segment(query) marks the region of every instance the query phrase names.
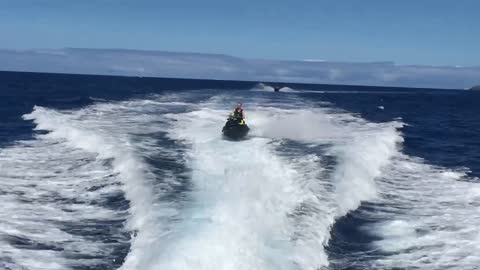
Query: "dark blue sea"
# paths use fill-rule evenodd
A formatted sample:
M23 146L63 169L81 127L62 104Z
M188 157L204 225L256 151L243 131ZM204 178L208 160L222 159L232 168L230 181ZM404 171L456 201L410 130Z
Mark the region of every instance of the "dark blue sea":
M271 270L364 269L480 269L480 138L480 94L461 90L414 89L349 86L283 84L281 92L274 92L268 83L72 75L0 72L0 269L18 270L33 269L120 269L124 270L177 269ZM236 102L243 102L250 132L244 141L225 140L220 131Z

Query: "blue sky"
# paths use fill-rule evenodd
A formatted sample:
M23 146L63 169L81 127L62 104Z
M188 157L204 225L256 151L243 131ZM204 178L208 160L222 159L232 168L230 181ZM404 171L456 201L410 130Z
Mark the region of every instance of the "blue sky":
M15 49L80 47L85 48L117 48L190 52L218 53L250 58L279 59L319 59L333 61L363 62L370 61L393 61L400 64L480 66L480 15L480 1L467 0L455 1L430 0L400 1L378 0L325 1L319 0L286 1L278 0L251 1L183 0L170 1L136 0L85 0L79 1L57 0L0 0L0 48Z

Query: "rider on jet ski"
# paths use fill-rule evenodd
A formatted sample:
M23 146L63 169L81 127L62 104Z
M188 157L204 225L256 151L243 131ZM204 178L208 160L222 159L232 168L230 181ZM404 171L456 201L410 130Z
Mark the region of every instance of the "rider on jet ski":
M250 130L248 126L245 122L245 115L242 107L242 103L238 103L234 110L230 113L226 123L222 129L223 136L227 139L232 140L240 140L244 138L248 134L249 130Z
M245 116L245 112L244 114L242 103L239 102L232 113L231 116L233 119L238 120L241 125L245 124L245 120L244 122Z

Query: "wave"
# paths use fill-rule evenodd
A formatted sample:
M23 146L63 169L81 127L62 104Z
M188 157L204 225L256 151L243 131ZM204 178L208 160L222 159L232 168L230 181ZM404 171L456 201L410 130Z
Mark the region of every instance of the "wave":
M335 184L340 217L349 211L358 208L360 201L376 196L375 179L382 174L381 169L388 164L391 158L399 153L397 148L404 141L397 129L402 127L404 123L398 122L379 124L369 123L348 113L333 112L326 109L311 108L307 109L274 109L270 108L266 110L257 110L250 121L254 134L277 139L287 139L312 143L330 144L330 154L337 158L338 163L332 180Z
M147 117L143 114L135 114L135 107L144 105L143 110L155 105L124 102L116 104L101 104L77 111L71 112L60 112L36 106L33 112L24 116L25 119L32 120L37 124L36 129L50 131L43 138L64 141L68 146L96 154L97 160L111 161L114 173L117 174L122 184L121 187L130 205L128 210L130 214L128 220L126 229L131 232L133 237L130 246L130 251L123 265L123 269L136 269L138 253L144 253L144 243L151 241L152 235L166 231L163 220L169 219L176 214L175 208L168 203L163 203L157 199L171 189L169 183L175 184L175 179L162 179L162 183L157 183L153 169L145 161L141 153L145 153L149 151L156 151L153 142L147 138L135 144L130 135L133 131L137 134L156 132L160 130L154 125L151 117ZM143 147L145 151L139 151Z
M480 196L480 189L478 185L478 179L472 179L468 177L464 169L451 169L430 165L426 161L419 158L410 157L402 154L396 157L386 171L379 183L379 187L384 195L373 205L373 210L362 214L376 222L372 225L365 227L366 231L380 239L372 244L384 255L374 263L379 268L390 267L432 269L477 269L480 262L479 250L480 242L477 231L480 221L477 214Z
M274 92L275 88L274 87L267 84L262 83L258 83L252 90L254 91L269 92ZM279 89L281 92L294 93L302 92L303 91L296 90L286 86L284 86Z
M217 109L225 106L225 99L216 96L201 104L184 102L177 97L174 104L156 96L146 100L96 104L77 111L57 111L35 106L33 113L23 116L37 123L37 129L50 131L39 138L62 141L70 147L95 154L98 160L111 161L113 171L121 182L121 188L130 204L127 228L132 234L130 250L121 269L210 269L214 267L226 269L317 269L330 264L325 248L330 240L330 231L336 220L359 207L363 202L377 199L379 195L377 181L393 158L399 154L398 147L403 140L398 130L403 124L396 122L380 124L369 123L353 115L332 109L310 108L306 104L300 109L287 106L283 108L260 106L248 112L248 121L252 129L251 139L241 142L222 141L220 130L228 111ZM188 188L177 191L182 184L173 171L165 178L165 173L160 180L157 169L146 161L160 153L166 158L177 160L188 168ZM182 156L158 142L160 134L166 133L167 139L175 142L175 147L184 149ZM284 152L289 142L298 142L300 148L288 154ZM304 154L304 149L319 147L325 150ZM172 201L171 195L182 192L181 201Z
M223 123L223 116L228 112L214 109L221 100L215 99L212 104L204 104L204 108L189 113L170 115L176 124L169 134L173 139L180 140L191 146L190 165L193 171L192 179L198 188L192 195L195 202L191 211L196 218L184 217L183 226L196 228L185 235L163 256L154 263L155 267L174 269L210 269L212 261L219 267L229 269L315 269L329 264L324 248L328 243L330 230L337 218L358 207L362 201L373 199L377 195L375 181L382 169L397 152L397 146L403 140L397 130L401 123L372 124L347 114L331 114L319 109L282 109L263 107L249 112L249 122L252 128L252 138L246 142L236 143L222 141L218 129ZM322 157L317 155L280 157L274 142L280 139L295 140L311 144L324 144L328 146L330 153L339 160L333 173L322 178L319 174ZM202 254L196 251L202 247Z
M2 210L0 214L0 269L61 269L79 267L104 267L106 261L110 262L117 258L113 251L128 243L128 239L118 229L126 215L103 206L107 201L118 197L120 192L115 184L115 177L100 163L78 151L69 149L60 144L49 141L25 141L0 151L0 197L2 201ZM91 236L99 232L97 227L88 226L89 222L108 225L112 228L104 234L110 238L110 242L104 242ZM88 192L77 192L80 190L91 190Z
M115 172L119 174L124 185L124 191L128 199L132 204L130 209L133 218L129 222L129 228L133 230L146 226L148 222L148 213L153 202L150 188L146 188L142 180L148 170L145 166L132 151L122 147L123 142L114 136L100 133L98 130L90 130L81 123L75 123L75 120L68 116L55 111L41 107L35 106L34 111L23 118L27 120L33 120L37 126L36 129L50 131L45 137L55 139L65 139L67 143L72 147L81 149L89 152L98 154L98 158L106 160L113 159Z
M0 151L0 197L2 204L2 210L0 214L0 269L62 269L80 267L102 268L116 260L122 254L115 254L130 241L120 229L127 213L109 208L107 202L119 200L123 195L117 185L116 175L104 163L81 151L70 148L62 142L54 139L40 138L36 140L20 141ZM101 233L110 240L105 242L97 237L103 226L109 226L109 230Z

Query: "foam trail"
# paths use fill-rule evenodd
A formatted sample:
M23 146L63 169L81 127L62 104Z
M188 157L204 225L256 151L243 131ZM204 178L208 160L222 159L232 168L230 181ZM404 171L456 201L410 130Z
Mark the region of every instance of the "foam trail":
M98 154L100 159L113 159L115 170L123 180L124 186L124 191L128 199L132 204L130 209L133 217L129 222L129 229L134 230L142 227L149 222L148 213L153 202L152 197L151 190L145 187L145 185L142 181L144 172L148 170L132 152L127 149L117 146L122 143L117 141L114 137L107 137L104 135L74 126L71 123L72 119L55 111L36 106L33 112L24 116L25 119L34 121L37 125L36 130L47 130L51 132L44 136L49 138L64 139L73 147L82 149L86 151Z
M237 143L219 140L217 127L225 120L216 111L206 109L178 116L178 125L171 133L174 138L186 140L193 144L190 167L193 169L192 180L195 186L191 196L193 200L192 215L184 217L183 226L193 229L185 231L185 236L174 242L166 254L162 254L158 260L147 269L192 269L210 269L214 266L223 269L292 269L293 265L288 252L281 247L289 245L288 233L291 229L285 214L291 212L303 197L300 190L292 181L296 172L270 152L266 139L255 139L242 143Z
M137 146L133 144L128 134L129 130L151 130L153 121L142 114L135 113L135 107L142 107L140 101L133 104L126 103L114 104L103 104L75 112L71 114L62 113L40 107L35 107L32 113L23 117L32 120L37 124L36 129L51 131L43 137L52 139L63 140L72 147L81 149L98 155L97 158L103 160L112 160L113 169L123 183L122 188L130 205L129 210L130 214L127 225L127 229L134 233L130 251L122 267L124 269L139 269L138 265L144 257L144 248L157 238L156 233L165 231L163 219L167 219L176 213L174 208L167 203L160 202L155 198L162 195L153 193L155 177L148 166L137 153ZM147 147L151 143L147 140L143 142ZM143 104L146 110L151 108L147 104ZM168 188L168 186L162 184L162 188Z
M377 194L375 179L382 174L381 169L385 167L395 155L399 153L397 147L404 141L397 129L402 127L402 123L396 122L381 124L370 123L346 113L335 112L324 109L303 109L299 110L285 109L269 109L258 110L250 114L254 115L250 121L254 134L267 137L286 139L315 143L331 144L330 154L336 156L338 164L335 169L332 180L335 185L335 193L337 197L338 216L343 216L349 211L356 209L362 201L375 198Z
M359 207L362 202L372 200L379 196L376 181L383 174L383 170L398 153L398 146L404 141L397 129L401 127L402 123L396 122L377 124L370 123L349 114L327 109L280 109L266 108L254 111L251 122L256 134L277 139L287 139L301 141L309 143L329 145L326 155L332 155L336 160L336 166L330 174L324 175L323 182L310 182L309 185L314 194L321 197L321 202L310 202L309 207L314 209L309 215L302 228L302 233L309 236L309 241L302 241L303 248L296 261L303 262L303 269L308 269L314 265L313 260L308 261L308 259L318 255L321 250L326 258L323 247L327 245L330 238L330 230L336 219Z
M7 148L0 150L0 198L2 202L0 214L0 269L74 269L79 267L102 268L123 255L114 252L128 245L128 239L119 228L126 216L124 212L111 210L107 205L109 200L121 198L121 192L117 186L115 174L104 164L83 151L72 149L58 140L44 138L35 140L19 141ZM100 229L103 224L108 224L111 229L100 233L103 237L98 237ZM92 228L91 223L99 225Z
M370 124L348 114L327 114L325 110L291 110L271 108L258 108L248 114L253 134L268 138L253 138L244 142L231 143L220 140L218 127L222 125L227 112L210 109L206 104L204 109L181 115L171 115L176 124L170 135L177 140L183 140L192 146L191 160L192 180L198 188L191 194L193 199L192 212L196 218L187 215L183 221L183 226L196 229L187 232L171 249L148 269L162 268L169 269L211 269L213 264L223 269L316 269L329 264L324 248L328 243L330 229L336 218L358 207L362 201L369 200L376 196L375 178L380 175L382 169L397 152L396 147L402 140L396 129L400 126L397 122L383 125ZM318 156L312 156L282 159L278 157L272 140L285 138L309 143L330 145L330 153L339 159L332 178L319 178ZM329 194L333 188L335 195Z
M382 256L371 265L380 269L393 267L427 269L477 269L480 262L480 238L477 230L480 225L478 202L480 198L480 189L478 185L478 179L470 179L462 169L455 170L429 165L424 160L403 155L398 155L387 169L383 179L379 183L379 188L384 196L378 200L374 207L374 211L362 214L378 222L365 228L368 232L382 239L374 242L374 247L381 251Z
M51 131L44 137L65 141L69 145L98 155L98 159L112 160L113 167L123 183L123 189L131 205L128 229L136 233L122 269L286 269L316 269L329 265L328 257L324 249L330 239L330 230L337 218L358 207L361 202L375 198L377 194L376 179L393 156L397 154L396 146L402 139L397 130L399 123L372 124L352 115L331 110L310 108L306 109L261 107L248 111L248 122L252 128L252 138L243 142L222 141L219 130L228 112L214 108L225 107L223 97L215 96L200 107L181 102L172 105L157 97L150 100L95 105L76 112L59 112L38 107L24 118L34 120L38 129ZM140 153L167 150L142 137L142 144L133 143L131 134L140 130L161 131L168 127L168 136L187 147L186 165L190 168L190 186L180 207L173 206L171 201L162 198L163 189L157 189L154 175ZM324 146L326 152L307 155L300 153L283 156L282 152L286 141L297 141L304 147ZM323 171L323 155L334 158L337 164L331 169ZM191 106L195 111L176 113L171 111L170 106Z
M334 123L333 116L328 114L322 110L294 109L272 108L268 107L256 109L248 114L253 116L248 118L249 124L252 128L251 134L255 136L265 137L277 139L287 139L299 141L320 143L322 141L327 143L336 140L341 140L345 135L344 131Z
M371 131L367 133L354 136L353 141L348 144L335 146L333 150L339 158L338 166L333 177L335 185L335 193L338 207L337 216L342 216L359 207L361 202L374 199L378 196L376 180L382 173L382 169L389 164L391 158L398 154L396 146L404 140L398 135L395 125L378 131Z

